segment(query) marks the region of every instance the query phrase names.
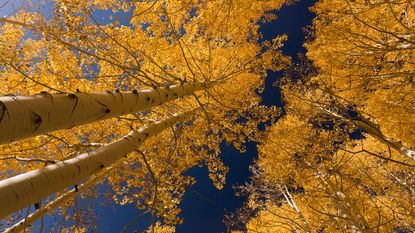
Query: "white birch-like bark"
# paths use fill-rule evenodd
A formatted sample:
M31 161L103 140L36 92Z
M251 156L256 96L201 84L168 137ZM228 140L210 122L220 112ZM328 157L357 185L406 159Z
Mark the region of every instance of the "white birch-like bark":
M397 151L401 154L413 160L415 160L415 151L403 145L402 143L394 141L393 139L387 137L383 134L378 126L367 120L363 119L361 120L351 120L352 123L366 131L368 134L377 139L384 144L392 148Z
M293 198L286 185L284 185L284 190L281 186L280 188L281 192L286 200L289 206L294 209L301 221L303 226L303 230L307 233L311 233L310 227L309 226L304 216L301 211L296 204Z
M203 90L214 85L217 82L196 82L192 83L186 83L146 90L127 92L92 93L56 94L42 93L32 96L6 96L0 97L0 144L6 143L43 134L57 130L68 129L77 126L106 119L145 110L177 98L192 94L196 91Z
M375 138L380 142L399 152L401 154L413 160L415 160L415 151L410 148L403 145L402 143L394 141L394 140L385 136L381 131L379 126L378 125L363 117L361 117L357 119L350 119L343 116L327 109L321 107L325 112L333 116L346 122L349 122L362 129L368 133L370 135Z
M165 119L131 132L126 136L114 142L89 153L85 153L73 158L35 170L28 172L9 178L0 181L0 220L6 217L10 214L32 204L36 203L52 194L62 190L67 187L79 184L106 167L110 166L120 159L137 149L147 138L155 135L194 114L199 108L194 109Z
M50 211L60 206L73 198L78 194L79 194L93 185L97 184L100 180L104 178L113 167L109 167L102 171L96 176L92 178L84 183L78 186L77 189L73 189L61 195L45 205L36 210L23 219L12 226L4 230L4 233L9 233L13 232L15 233L19 232L23 232L24 230L29 228L35 221L41 218L45 215Z

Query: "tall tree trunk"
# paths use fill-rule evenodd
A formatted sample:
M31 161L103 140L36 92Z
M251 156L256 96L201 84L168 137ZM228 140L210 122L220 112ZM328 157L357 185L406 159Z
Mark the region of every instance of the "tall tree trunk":
M0 181L0 219L4 218L10 214L31 204L39 202L42 199L67 187L74 185L79 184L104 168L110 166L115 162L135 150L149 137L157 134L178 122L182 121L195 113L199 108L194 109L165 119L131 132L126 136L114 142L89 153L85 153L73 158L35 170L28 172Z
M78 194L92 186L108 175L108 172L113 169L114 166L107 168L102 171L96 176L90 179L76 188L66 192L52 201L41 207L33 212L23 219L12 226L4 230L4 233L18 232L22 232L30 226L37 220L41 218L45 215L50 211L60 206L73 198Z
M350 123L351 122L360 128L364 130L370 135L375 138L379 141L397 151L401 154L413 160L415 160L415 151L403 145L402 143L394 141L394 140L385 136L381 131L378 125L377 125L366 119L362 118L363 119L355 120L350 120Z
M376 124L369 120L364 117L359 113L359 117L354 118L350 118L346 117L334 112L322 107L319 108L323 109L327 113L345 122L349 122L362 129L370 135L375 138L380 142L399 152L401 154L415 161L415 151L410 148L403 145L402 143L394 141L394 140L385 136L381 131L379 125Z
M33 96L8 96L0 97L0 144L8 143L14 141L47 133L52 131L66 129L93 122L145 110L177 98L192 94L196 91L203 90L214 85L217 82L197 82L156 88L151 90L136 91L125 93L120 92L91 94L87 93L61 94L55 94L43 93Z

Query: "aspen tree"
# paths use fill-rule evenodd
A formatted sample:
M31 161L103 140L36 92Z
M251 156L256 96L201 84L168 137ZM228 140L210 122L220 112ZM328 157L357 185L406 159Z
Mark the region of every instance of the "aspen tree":
M73 198L78 194L86 189L90 188L90 187L95 185L107 175L107 172L110 172L112 167L106 168L94 177L83 183L79 185L75 188L61 195L45 205L36 210L23 219L12 226L4 230L4 233L16 232L20 232L32 225L35 221L43 217L48 214L48 212L54 209L59 207L66 202Z
M0 117L0 143L8 143L13 141L48 133L52 131L72 128L81 125L146 110L165 102L189 95L194 94L194 91L203 90L215 83L200 83L187 83L158 88L151 90L134 91L127 93L123 93L118 91L114 93L85 93L55 94L43 93L33 96L10 96L0 97L0 104L1 108Z
M74 158L36 170L25 173L0 181L0 204L2 207L0 214L0 218L3 218L15 211L23 208L28 205L35 203L48 196L69 186L78 184L104 168L110 166L115 162L138 148L146 139L159 133L163 130L191 116L197 110L193 110L171 117L142 128L136 131L132 131L129 135L110 144L100 148L90 153L82 154Z
M246 195L248 200L244 207L237 211L237 220L233 219L227 219L228 229L242 229L246 226L249 232L259 232L290 231L312 232L308 222L292 194L298 191L294 187L287 188L289 187L281 181L267 178L264 174L260 167L257 164L250 167L252 175L249 183L246 183L242 186L238 187L237 192L238 195ZM238 224L242 224L242 227L238 227ZM252 214L257 217L252 218ZM227 216L228 218L233 216Z
M291 112L298 111L305 111L299 115L304 115L311 114L308 118L310 119L315 116L321 114L326 115L332 119L332 121L337 121L349 124L363 131L372 137L376 138L381 143L395 150L407 159L415 160L415 151L401 142L387 136L382 131L382 125L376 124L376 119L372 119L372 115L352 107L352 103L330 93L326 93L324 90L309 88L314 85L312 84L303 84L288 85L283 87L285 96L288 101L287 107Z
M414 193L408 184L414 184L414 168L413 106L413 50L413 25L415 21L414 7L411 1L393 2L389 1L343 0L319 0L313 9L317 15L313 23L311 40L306 43L309 66L300 66L301 72L291 76L292 80L283 85L283 93L287 115L269 130L269 134L260 147L258 165L264 172L265 178L294 188L298 186L301 191L292 193L313 231L320 232L372 232L413 231L414 216L413 211ZM249 221L245 221L248 229L264 231L293 231L297 225L279 213L287 210L282 206L275 205L266 194L262 196L268 203L260 208L260 212Z
M363 232L386 231L392 231L396 226L400 229L410 229L413 222L413 212L411 206L414 199L414 193L405 185L392 180L392 176L401 176L406 182L413 183L413 165L402 163L394 159L397 153L392 154L389 160L371 155L372 152L380 149L374 138L363 140L350 140L347 129L339 130L340 123L325 129L319 123L325 123L325 119L314 119L310 122L304 122L304 118L287 115L269 130L266 141L259 147L260 153L258 163L259 168L263 171L263 180L273 181L274 185L267 186L267 191L250 192L248 197L264 201L264 205L259 205L257 215L245 222L248 228L265 229L272 231L288 231L300 228L300 222L292 222L296 219L293 211L275 201L273 193L281 193L280 200L284 198L279 187L285 184L292 189L290 193L295 200L296 205L312 231L359 231ZM252 188L260 190L264 188L255 184Z
M183 175L190 167L203 164L208 167L210 177L219 189L223 186L227 169L219 160L220 144L224 141L233 144L242 151L246 139L258 139L257 124L275 117L276 110L256 106L260 100L255 91L262 88L267 69L278 70L288 61L278 50L285 38L277 38L271 43L258 44L258 21L271 19L274 15L266 13L279 7L286 1L253 1L248 4L244 1L170 1L150 2L124 1L54 1L53 14L49 18L32 10L17 12L6 19L2 19L0 42L9 46L1 47L0 61L4 69L2 76L8 82L0 88L1 95L13 93L17 96L28 96L46 92L64 96L65 92L77 95L101 93L115 89L114 95L119 91L123 93L150 88L161 89L167 86L195 83L206 83L224 80L211 88L163 104L142 112L133 112L128 115L83 125L67 130L63 130L1 146L1 170L8 172L0 174L4 178L41 167L47 163L65 161L80 153L87 152L98 145L107 146L115 139L125 135L130 127L139 128L172 113L203 105L200 117L188 126L184 124L172 128L173 133L164 132L157 137L149 139L143 147L145 158L134 152L108 177L115 194L113 198L120 204L132 203L141 208L155 209L152 213L170 224L178 223L179 204L185 189L195 181ZM133 11L129 25L122 25L116 20L104 25L95 17L94 12L99 10ZM154 171L155 180L150 177L150 170ZM242 118L251 119L246 122L237 122ZM174 148L170 148L173 141L178 141ZM149 166L144 166L146 159Z
M413 5L410 1L394 2L380 0L375 3L368 1L353 1L349 0L329 1L321 0L312 9L320 16L313 21L314 36L315 40L306 43L307 55L320 72L309 81L323 92L336 98L351 107L362 116L371 121L378 129L369 126L363 121L353 121L355 123L381 142L400 152L404 156L414 159L415 152L410 148L414 146L413 127L414 112L413 105L413 92L414 48L413 25L415 18Z

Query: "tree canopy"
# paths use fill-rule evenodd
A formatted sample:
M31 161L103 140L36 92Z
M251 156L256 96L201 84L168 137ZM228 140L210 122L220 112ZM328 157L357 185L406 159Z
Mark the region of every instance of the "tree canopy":
M347 0L331 1L319 0L312 9L316 15L306 43L307 53L297 64L287 69L286 76L279 84L283 90L286 115L268 130L266 138L259 148L259 157L253 173L252 181L241 188L249 198L248 205L239 212L239 220L249 232L411 232L414 228L413 203L415 199L413 187L414 181L413 125L412 100L414 95L412 78L413 62L413 23L415 19L412 1L357 1Z
M260 99L256 92L261 90L267 70L278 70L290 62L278 51L285 37L276 38L272 43L259 43L258 21L271 19L275 16L269 12L282 6L283 1L252 1L249 5L242 1L155 1L151 2L125 1L53 1L53 6L44 8L36 1L30 2L8 16L1 18L1 46L2 79L5 84L1 86L2 104L2 119L8 119L5 128L36 131L55 119L58 126L53 126L42 135L19 141L16 132L7 141L16 141L1 146L1 176L4 180L4 190L8 189L8 177L44 167L50 169L99 151L103 151L132 130L148 125L172 115L199 106L199 110L188 121L178 122L168 129L146 140L143 145L115 164L105 164L107 181L112 188L111 199L120 204L132 203L153 216L162 219L165 224L176 224L180 222L178 205L186 189L195 182L193 178L183 175L186 170L197 165L205 165L215 186L220 189L225 182L226 168L219 158L220 149L219 144L225 141L243 151L246 140L257 140L261 137L256 124L274 119L278 112L276 108L267 108L258 104ZM128 110L125 103L133 100L137 106L141 100L154 103L141 111ZM72 123L67 127L64 118L50 114L63 106ZM16 129L21 124L9 122L19 116L29 124L28 128ZM101 22L98 16L104 12L113 12L109 23ZM128 17L128 24L115 16L115 12L121 12ZM88 113L93 121L84 122L77 120ZM110 105L103 98L122 98ZM124 106L117 116L105 117L118 111L119 106ZM197 89L192 87L198 83L210 84ZM178 94L171 89L175 86L184 90ZM59 208L68 208L72 202L67 202ZM64 195L69 190L64 190L55 196ZM166 95L175 95L181 99L170 98ZM76 220L80 216L66 216ZM98 109L92 114L93 104ZM76 190L80 184L73 184ZM42 202L34 204L39 208ZM146 88L153 91L143 92ZM28 114L22 116L23 110ZM34 102L23 102L28 99Z
M276 36L273 40L261 42L260 24L275 20L277 10L296 1L284 0L198 0L112 1L62 0L47 1L47 5L35 0L25 2L21 7L0 19L0 145L0 186L2 229L9 231L43 230L43 224L31 224L44 216L56 214L64 216L66 222L55 225L56 230L64 232L86 232L95 228L93 211L77 210L72 215L65 212L77 205L75 197L92 198L100 196L99 182L111 188L104 194L107 200L121 205L132 204L153 219L147 232L175 232L175 226L183 221L179 216L181 202L185 193L197 180L185 173L194 166L205 166L215 187L221 189L225 185L228 169L220 158L223 142L243 152L248 141L258 142L258 157L251 169L251 181L237 188L238 193L247 197L246 205L226 220L230 231L271 232L409 232L415 229L415 183L414 90L413 86L415 9L413 1L365 0L320 0L311 8L316 16L308 30L308 39L303 43L308 52L293 64L281 51L287 35ZM261 105L261 96L268 71L282 71L286 74L275 85L282 90L284 105L282 109ZM133 222L124 227L123 232L129 231Z

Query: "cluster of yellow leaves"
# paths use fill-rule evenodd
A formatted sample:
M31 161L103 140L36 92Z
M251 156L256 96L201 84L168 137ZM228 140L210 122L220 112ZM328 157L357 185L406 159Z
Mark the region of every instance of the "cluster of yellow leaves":
M146 232L150 233L174 233L175 231L175 227L166 225L163 225L159 222L158 222L153 225L155 226L151 226Z
M60 231L63 233L83 233L87 232L87 229L83 228L71 227L63 229Z
M362 0L319 0L313 8L317 15L313 24L315 39L306 43L307 55L314 67L305 67L311 70L305 78L302 73L283 84L283 93L286 104L286 115L268 130L268 134L259 150L258 164L260 172L259 176L262 181L246 187L250 191L248 207L259 210L251 220L245 221L248 232L372 232L413 231L415 227L414 205L415 201L415 183L414 162L397 148L415 148L414 135L414 90L413 71L415 67L414 38L415 9L412 1ZM289 188L284 192L280 187L284 185ZM363 124L370 125L362 129ZM290 201L288 192L292 197Z

